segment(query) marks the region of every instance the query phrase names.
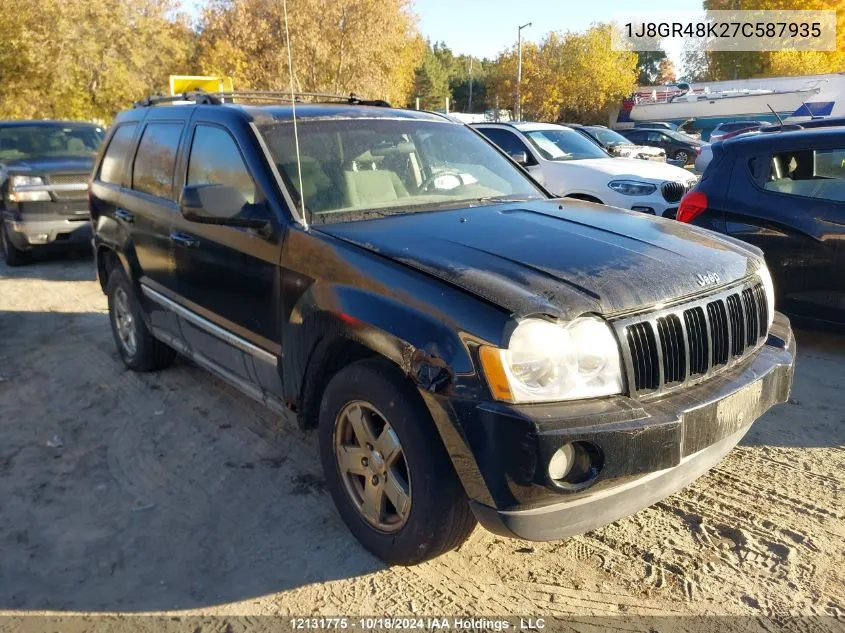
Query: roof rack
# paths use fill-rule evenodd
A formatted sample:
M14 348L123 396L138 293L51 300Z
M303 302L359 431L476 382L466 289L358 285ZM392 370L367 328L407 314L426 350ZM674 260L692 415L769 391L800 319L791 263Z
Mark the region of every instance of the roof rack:
M222 91L218 92L190 91L171 96L161 95L150 96L145 99L134 104L134 108L155 106L161 104L187 101L199 105L219 105L235 102L233 100L296 103L314 103L338 101L353 105L359 105L383 107L392 107L386 100L366 100L353 93L346 95L327 93L305 92L294 93L277 91L250 91Z

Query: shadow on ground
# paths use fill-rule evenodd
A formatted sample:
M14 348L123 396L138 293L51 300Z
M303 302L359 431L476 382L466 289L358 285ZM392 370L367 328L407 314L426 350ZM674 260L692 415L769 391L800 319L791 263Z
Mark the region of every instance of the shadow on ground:
M96 279L96 273L93 255L88 251L78 251L64 252L54 251L56 252L34 253L32 262L18 267L0 266L0 282L4 279L27 279L51 281L92 281Z

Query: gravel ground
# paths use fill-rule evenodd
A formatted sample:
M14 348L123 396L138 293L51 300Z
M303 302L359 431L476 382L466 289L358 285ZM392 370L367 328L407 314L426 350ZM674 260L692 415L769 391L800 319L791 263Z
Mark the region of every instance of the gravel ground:
M184 360L163 373L140 375L125 370L117 357L108 324L105 299L96 283L91 259L52 258L21 269L0 268L0 614L154 612L212 615L462 614L581 616L731 615L777 618L792 616L845 616L845 399L842 395L845 337L799 330L799 361L792 402L767 413L723 463L689 488L636 515L577 538L541 544L499 538L479 528L461 549L414 568L388 568L364 551L347 532L324 489L314 433L304 433Z

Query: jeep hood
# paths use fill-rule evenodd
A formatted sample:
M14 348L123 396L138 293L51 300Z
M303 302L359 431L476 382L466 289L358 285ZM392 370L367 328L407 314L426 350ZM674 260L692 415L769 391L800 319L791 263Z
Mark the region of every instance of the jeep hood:
M315 226L315 229L429 274L468 291L519 316L544 313L567 319L589 312L613 315L708 291L747 276L760 266L763 258L754 248L700 228L670 220L579 201L564 199L502 204L458 210L412 213L377 219ZM718 276L719 282L702 288L698 274Z

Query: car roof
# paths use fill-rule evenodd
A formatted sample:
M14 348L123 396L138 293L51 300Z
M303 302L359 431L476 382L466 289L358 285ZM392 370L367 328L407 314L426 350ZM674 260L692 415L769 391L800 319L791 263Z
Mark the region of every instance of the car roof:
M720 142L726 147L732 147L757 150L765 148L788 148L804 141L824 141L841 137L845 138L845 130L841 127L830 127L826 128L818 128L791 130L793 129L737 136Z
M793 124L798 125L808 129L820 127L835 126L840 126L845 125L845 117L828 117L824 118L811 119L806 121L798 121ZM791 125L793 123L784 123L787 125Z
M219 115L240 117L251 122L292 121L294 112L293 105L252 105L228 103L219 104L172 103L158 105L142 106L123 111L117 118L121 121L142 119L146 112L155 113L152 118L156 118L176 115L185 118L196 108ZM331 120L354 119L408 119L455 124L461 124L447 116L433 112L378 106L338 103L315 104L310 102L295 105L296 121L322 119Z
M75 125L95 127L105 127L99 124L87 121L65 120L51 120L6 120L0 121L0 127L15 127L46 126L57 127L71 125Z
M471 126L494 126L511 127L523 132L547 130L561 130L572 129L564 125L552 123L530 122L491 122L489 123L483 123L471 124Z

